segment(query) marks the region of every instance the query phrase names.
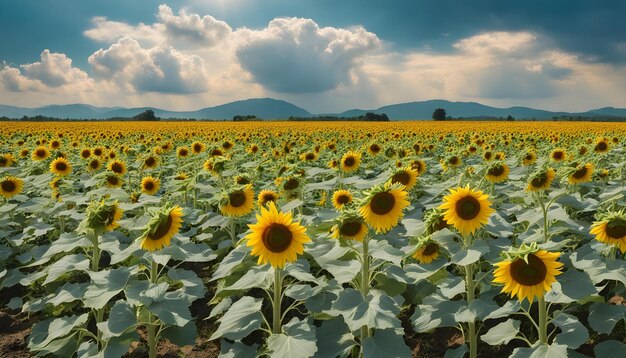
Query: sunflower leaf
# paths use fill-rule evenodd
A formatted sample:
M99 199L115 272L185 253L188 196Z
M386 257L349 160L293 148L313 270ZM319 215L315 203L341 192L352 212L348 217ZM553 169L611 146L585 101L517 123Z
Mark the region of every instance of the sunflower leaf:
M247 336L252 332L258 329L261 325L263 319L261 309L263 301L261 298L256 298L245 296L233 304L228 311L224 314L220 320L220 324L218 328L209 339L212 340L223 337L233 340L238 341Z
M278 334L272 334L267 341L267 345L272 357L283 358L305 358L312 357L318 349L316 344L315 327L306 320L302 321L295 317L291 321L283 326L284 333Z
M376 358L399 357L411 357L411 351L404 341L403 337L399 335L392 329L385 329L383 330L376 330L373 337L367 337L364 341L362 346L364 358Z
M493 327L486 333L480 337L483 341L490 345L497 346L495 345L507 344L513 339L514 339L518 332L520 327L520 322L516 320L508 319L508 320L497 325Z

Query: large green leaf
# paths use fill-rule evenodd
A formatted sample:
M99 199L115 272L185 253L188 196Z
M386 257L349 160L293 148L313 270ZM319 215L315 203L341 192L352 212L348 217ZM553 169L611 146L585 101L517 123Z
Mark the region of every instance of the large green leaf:
M508 320L497 325L491 328L490 330L480 337L483 341L490 345L497 345L508 344L511 340L515 338L519 330L520 322L512 319L508 319Z
M352 349L357 343L349 328L345 323L342 318L330 319L332 320L323 321L319 329L316 330L316 334L318 345L318 350L315 354L315 357L319 358L334 357L347 357L350 353Z
M267 345L272 357L281 358L305 358L312 357L317 350L315 331L315 326L306 321L301 321L295 316L291 321L283 326L283 333L279 334L272 334L267 341Z
M602 303L593 303L589 308L589 313L588 320L592 329L601 334L610 334L616 323L626 318L626 306L622 305L613 305Z
M111 332L113 336L119 336L127 330L137 324L137 319L135 313L130 304L123 300L119 300L114 304L109 313L109 317L107 323L108 330Z
M587 328L579 322L577 318L563 312L558 312L552 322L557 327L561 329L561 333L556 336L554 342L559 344L563 344L572 349L576 349L585 342L589 337Z
M247 336L252 332L260 327L263 319L261 310L263 299L244 296L232 305L228 311L224 314L220 320L220 324L218 328L213 334L209 340L213 340L222 337L238 341Z
M353 289L346 289L339 293L337 300L332 305L333 313L342 315L346 323L352 331L356 331L364 325L374 329L397 328L401 327L400 320L396 317L399 313L399 309L395 301L383 292L378 290L372 290L368 295L365 301L360 292Z
M511 358L568 358L567 346L563 345L557 344L548 345L537 342L532 347L528 348L515 348L510 357Z
M375 330L373 337L369 337L365 339L362 345L363 357L366 358L378 358L401 357L411 357L411 351L404 341L403 336L398 334L392 329Z
M81 315L67 316L59 318L45 320L36 324L32 329L29 339L28 348L37 351L41 350L58 338L66 337L71 332L74 327L82 325L86 323L88 318L88 314L83 314Z
M602 342L598 344L594 347L594 353L596 357L607 357L616 356L616 354L621 354L618 352L626 352L626 344L620 342L615 340L608 340Z
M108 302L112 298L125 288L130 276L131 272L130 268L126 267L121 267L114 269L95 272L91 271L89 273L92 283L87 289L84 295L83 301L86 307L97 309L103 308Z
M77 270L78 271L85 271L89 268L90 262L84 255L80 254L75 254L73 255L69 255L62 258L58 261L49 266L47 270L47 276L44 282L44 285L54 281L62 275L69 272Z

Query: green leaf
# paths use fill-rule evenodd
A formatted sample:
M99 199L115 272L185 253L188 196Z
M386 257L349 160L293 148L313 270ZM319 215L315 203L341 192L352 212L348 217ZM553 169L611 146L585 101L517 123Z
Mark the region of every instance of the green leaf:
M247 336L252 332L258 329L261 325L263 319L261 310L263 299L245 296L233 304L220 320L220 324L218 328L213 334L209 340L213 340L222 337L238 341Z
M260 355L257 354L258 344L254 344L253 346L248 346L240 342L231 343L223 338L220 342L221 348L219 358L256 358Z
M267 345L272 357L281 358L305 358L312 357L317 350L315 332L315 327L306 321L301 321L295 316L291 321L283 326L284 333L280 334L272 334L267 341Z
M171 326L167 328L163 331L163 338L167 339L174 344L181 346L190 345L194 345L196 340L197 335L197 331L195 322L191 321L182 327L175 326Z
M240 245L234 249L225 257L221 261L218 267L215 271L211 279L213 281L230 275L237 266L242 263L244 259L248 254L250 250L249 246L244 245Z
M225 287L217 292L218 295L222 291L246 291L252 288L261 288L268 289L272 285L274 274L274 272L269 265L265 265L261 266L253 266L238 280L234 283Z
M89 268L90 262L84 255L80 254L76 254L72 255L69 255L62 258L58 261L49 266L47 270L47 276L43 284L47 284L54 281L62 275L75 270L80 271L85 271Z
M515 338L519 330L520 325L519 321L508 319L508 320L497 325L491 328L488 332L481 336L481 340L485 342L490 345L495 345L508 344L511 340Z
M465 266L473 263L478 261L481 257L483 255L489 252L489 247L484 243L480 241L476 241L472 247L455 252L454 253L451 258L451 263L461 266Z
M403 336L398 334L392 329L385 329L383 330L376 330L373 337L367 337L362 344L363 356L365 358L378 358L401 357L411 357L411 351L404 341Z
M589 309L588 321L592 329L598 333L603 334L610 334L616 323L626 318L626 306L622 305L613 305L602 303L593 303Z
M345 357L349 355L352 349L357 343L349 328L341 318L331 319L332 320L323 321L319 329L316 330L317 342L321 342L318 346L318 350L315 355L316 358L337 357Z
M509 358L568 358L567 346L563 345L557 344L548 345L537 342L532 347L528 348L515 348Z
M387 241L370 240L370 253L373 258L379 259L385 261L391 262L399 266L405 254L402 250L396 248L388 244Z
M204 297L206 290L204 284L194 271L181 269L169 269L168 274L169 278L182 284L182 292L187 299L190 304L197 299Z
M123 300L118 300L113 306L110 311L108 320L107 325L109 331L115 336L119 336L123 333L128 329L135 326L137 323L137 319L134 311L129 303Z
M365 325L371 328L379 329L392 328L401 328L400 320L396 317L399 313L399 309L395 301L383 292L378 290L371 290L365 301L360 292L353 289L346 289L339 293L337 300L332 304L332 310L336 313L342 315L346 323L352 331L356 331Z
M461 278L456 276L444 280L439 283L439 287L442 293L446 298L451 299L457 295L465 292L465 281Z
M547 292L545 298L547 302L558 303L568 303L580 301L598 293L597 289L591 281L589 277L586 273L574 269L570 269L558 276L557 281L553 285L551 290Z
M455 313L465 306L465 301L451 301L444 297L436 293L428 297L424 298L423 303L416 307L415 311L411 319L416 332L426 332L438 327L457 327L457 322L455 318Z
M101 354L103 358L115 358L122 357L129 349L133 343L139 341L139 336L136 331L131 331L133 332L126 333L118 337L114 337L110 339L106 342L106 346Z
M69 316L53 319L49 319L39 322L33 327L29 339L28 348L32 350L38 351L43 349L54 340L68 335L74 327L85 324L88 318L88 314L83 314L79 316Z
M588 330L579 322L577 318L563 312L559 312L552 322L555 326L560 328L562 332L555 336L555 343L564 344L571 349L575 349L579 347L589 338Z
M464 358L467 352L469 352L467 344L463 344L456 348L452 349L448 349L444 355L444 358Z
M108 302L112 298L125 288L131 273L130 267L120 267L112 270L105 270L96 272L90 271L89 274L91 278L91 284L86 291L83 300L86 307L100 309L104 307Z
M626 351L626 344L620 342L615 340L609 340L601 342L594 347L594 353L596 357L610 357L616 355L616 353Z

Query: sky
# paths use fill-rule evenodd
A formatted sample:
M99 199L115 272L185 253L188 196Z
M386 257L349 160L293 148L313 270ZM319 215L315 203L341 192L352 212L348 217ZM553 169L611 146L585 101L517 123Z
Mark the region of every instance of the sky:
M370 1L366 0L160 0L0 0L0 104L31 107L53 104L81 103L110 107L152 106L172 110L194 110L242 99L269 97L288 101L315 113L332 113L354 108L373 109L389 104L436 99L477 102L498 107L522 106L574 112L609 106L626 108L626 28L623 24L626 1L548 0L507 1L493 0Z

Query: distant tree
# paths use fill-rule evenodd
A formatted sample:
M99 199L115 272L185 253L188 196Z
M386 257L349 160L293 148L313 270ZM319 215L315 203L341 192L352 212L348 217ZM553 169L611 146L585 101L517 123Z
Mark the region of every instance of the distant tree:
M370 112L367 112L363 118L363 120L368 121L389 121L389 119L387 115L383 113L384 114L378 114Z
M515 119L513 116L509 115L508 115L506 119L508 121L514 121Z
M155 116L155 115L154 111L150 109L147 110L133 117L134 120L145 121L155 121L159 119Z
M432 119L438 121L444 121L446 118L446 113L445 109L441 108L436 108L432 115Z
M233 121L246 121L255 120L257 119L256 115L236 115L233 117Z

